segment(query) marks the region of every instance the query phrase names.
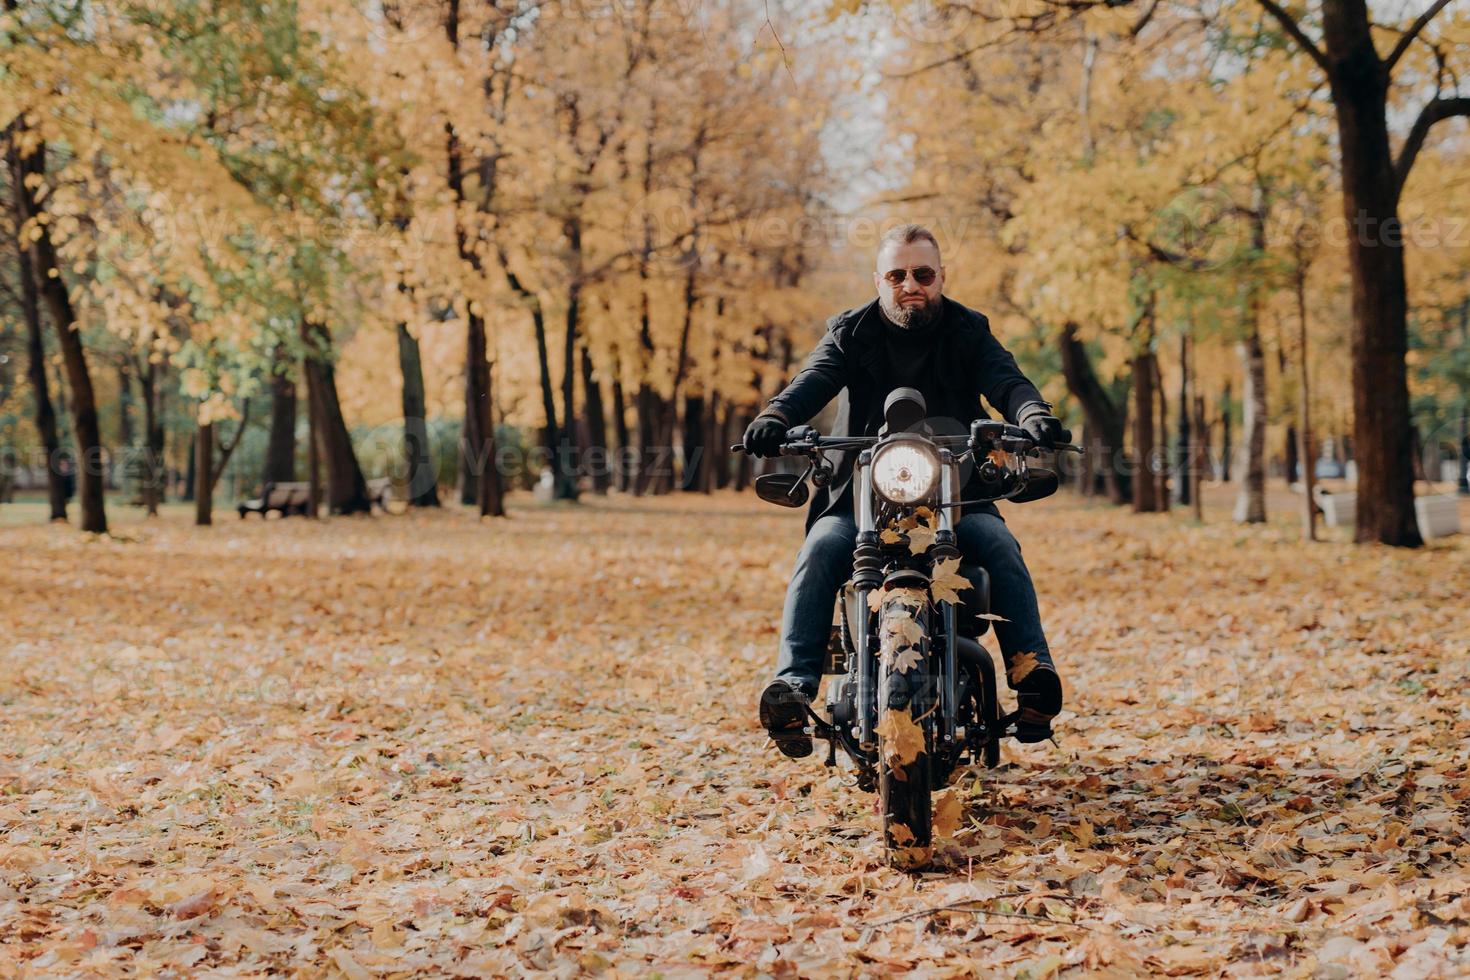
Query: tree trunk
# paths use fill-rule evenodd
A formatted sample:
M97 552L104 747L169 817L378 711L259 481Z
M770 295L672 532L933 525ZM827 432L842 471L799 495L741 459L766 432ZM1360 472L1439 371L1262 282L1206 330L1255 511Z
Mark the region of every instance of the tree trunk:
M67 521L67 496L57 468L60 457L60 439L46 371L45 343L35 273L27 252L16 238L23 315L27 333L27 372L32 388L36 408L35 424L44 449L50 520ZM19 173L12 146L12 174ZM22 207L17 190L16 211L20 212ZM17 230L23 222L18 219L16 223Z
M462 455L468 468L467 476L473 477L474 497L472 502L481 516L504 516L504 508L495 457L495 446L491 413L490 366L487 356L485 321L479 314L472 312L468 316L466 359L465 418L465 442L462 448Z
M195 526L208 526L212 524L212 492L214 483L212 470L213 454L213 423L198 425L194 455L194 482L196 494L195 505Z
M706 423L703 444L705 448L705 462L701 471L701 491L708 494L723 485L728 457L726 453L724 405L717 391L709 396L706 414Z
M406 323L397 323L397 331L402 387L401 399L404 421L404 451L407 470L407 490L408 504L413 507L439 507L437 473L428 432L426 398L419 342L409 331Z
M1265 360L1257 321L1253 313L1249 326L1249 335L1237 345L1244 376L1243 407L1243 436L1239 464L1242 477L1234 511L1234 520L1238 523L1262 523L1266 521L1265 489L1266 404L1265 381Z
M1470 377L1464 377L1461 382L1461 401L1459 459L1460 464L1456 490L1462 495L1470 495ZM1461 343L1463 349L1470 350L1470 299L1461 304Z
M610 458L607 443L607 427L600 383L594 376L592 360L588 346L584 343L581 349L581 367L587 432L583 457L585 466L590 472L594 493L606 494L611 485Z
M1398 211L1399 186L1388 136L1387 106L1390 77L1373 44L1367 8L1363 0L1323 0L1322 15L1328 73L1338 125L1343 212L1348 226L1347 245L1351 286L1354 425L1354 455L1357 466L1356 540L1412 547L1421 545L1414 504L1410 408L1405 359L1408 339L1405 267Z
M615 470L616 478L616 488L621 492L627 492L630 488L632 464L631 452L633 448L626 416L626 400L621 378L621 366L615 355L611 388L612 396L613 429L616 442Z
M565 421L561 435L561 442L557 449L557 474L559 478L555 488L555 499L574 501L578 499L579 491L577 479L579 452L573 421L576 417L574 395L577 370L576 353L580 308L581 284L574 279L569 288L564 337L562 392L562 417ZM574 243L574 254L580 256L580 222L568 222L568 239Z
M1192 401L1190 390L1190 356L1189 337L1187 332L1180 332L1180 381L1178 391L1178 422L1174 457L1176 472L1174 491L1176 501L1184 507L1193 503L1195 477L1198 466L1197 455L1194 451L1191 412Z
M196 485L195 459L197 448L197 436L194 440L189 439L184 477L184 488L180 501L186 503L196 502Z
M157 516L160 502L166 489L166 470L164 456L163 398L166 368L161 360L149 359L138 373L143 396L145 437L143 479L143 500L149 517Z
M1299 363L1299 388L1297 412L1297 433L1300 444L1298 455L1301 467L1302 499L1301 509L1303 538L1309 542L1316 540L1316 505L1314 499L1315 474L1311 431L1307 319L1305 295L1305 272L1299 264L1294 284L1297 304Z
M118 417L119 426L118 433L120 446L130 448L134 445L134 431L133 418L134 404L130 366L128 360L125 358L117 364L117 375L119 390Z
M1232 411L1233 413L1231 382L1227 379L1224 384L1221 399L1220 407L1222 431L1220 461L1221 459L1220 478L1222 482L1229 483L1232 479L1232 459L1233 455L1232 438Z
M77 321L47 224L36 222L33 226L35 236L29 249L33 275L39 292L47 307L57 334L70 390L74 437L78 453L77 473L80 488L81 530L106 534L108 527L105 511L104 484L105 463L94 391ZM12 132L11 148L12 176L22 224L32 221L44 210L38 196L42 189L31 182L44 176L46 144L41 144L27 157L21 157Z
M1196 432L1203 434L1197 445L1191 447L1192 455L1190 481L1192 485L1191 502L1194 518L1197 523L1203 523L1202 478L1207 464L1209 447L1207 438L1208 428L1205 422L1205 400L1203 395L1195 394L1193 402L1194 428Z
M1154 354L1146 351L1135 355L1133 361L1132 382L1134 398L1134 448L1133 511L1138 512L1156 512L1159 508L1156 496L1157 485L1150 468L1156 451L1154 425Z
M311 393L315 383L311 375L304 371L308 394L308 493L307 516L314 520L319 518L322 495L321 468L321 425L316 407L317 400Z
M704 444L705 414L705 401L703 395L687 395L684 400L682 439L682 461L681 490L688 492L700 491L702 475L707 450Z
M1284 479L1289 487L1297 485L1300 481L1299 439L1295 422L1287 424L1285 435L1284 458Z
M1094 466L1101 470L1109 499L1115 504L1122 505L1129 501L1129 478L1113 463L1115 456L1123 451L1126 420L1126 410L1114 401L1098 378L1090 362L1085 346L1077 336L1077 324L1068 321L1061 334L1061 359L1064 377L1071 392L1082 406L1087 428L1097 440L1100 451L1094 452Z
M342 412L335 382L335 372L331 357L331 336L326 326L303 319L299 325L307 353L304 364L308 391L316 421L320 452L326 467L326 502L331 514L371 513L371 503L367 495L366 482L354 450Z
M268 439L261 479L262 484L293 482L295 478L295 435L297 420L297 402L296 385L290 373L289 354L283 343L276 348L271 379L271 415Z
M743 492L750 486L753 478L753 457L743 452L736 457L734 480L734 489ZM741 441L743 434L755 417L756 411L746 408L734 414L735 427L729 444L733 445Z
M1212 480L1216 478L1212 448L1212 427L1203 409L1195 414L1194 428L1200 448L1197 464L1200 469L1200 480L1195 482L1197 487L1201 484L1207 473ZM1200 390L1198 375L1196 372L1196 398L1203 407L1205 399Z
M1166 389L1162 374L1162 366L1160 358L1155 354L1154 364L1155 396L1158 402L1158 427L1156 436L1159 448L1156 454L1159 462L1158 471L1156 475L1156 504L1159 511L1168 512L1170 508L1170 461L1171 455L1168 450L1168 417Z
M542 430L544 448L548 456L547 463L553 474L554 486L567 484L571 477L562 471L562 461L558 454L561 439L555 402L555 392L549 366L549 353L543 312L538 301L531 307L535 341L537 350L540 388L543 412L545 423Z

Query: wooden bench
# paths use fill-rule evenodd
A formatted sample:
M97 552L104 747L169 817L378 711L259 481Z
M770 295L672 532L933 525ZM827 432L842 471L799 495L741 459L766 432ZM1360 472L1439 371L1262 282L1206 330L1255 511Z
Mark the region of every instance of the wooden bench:
M258 513L263 517L271 511L279 512L283 517L294 514L304 515L308 512L310 500L310 484L305 482L266 483L261 497L243 502L236 507L242 519L251 513Z

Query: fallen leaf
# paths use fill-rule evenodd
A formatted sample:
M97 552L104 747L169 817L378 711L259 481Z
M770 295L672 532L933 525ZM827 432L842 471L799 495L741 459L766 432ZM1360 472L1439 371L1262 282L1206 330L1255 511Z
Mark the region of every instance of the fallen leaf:
M912 717L907 709L884 709L881 713L878 725L873 729L879 738L885 762L891 767L897 768L911 765L925 750L925 741L922 728Z
M1038 666L1038 655L1033 652L1022 652L1014 655L1008 669L1008 677L1012 686L1018 685L1022 681Z

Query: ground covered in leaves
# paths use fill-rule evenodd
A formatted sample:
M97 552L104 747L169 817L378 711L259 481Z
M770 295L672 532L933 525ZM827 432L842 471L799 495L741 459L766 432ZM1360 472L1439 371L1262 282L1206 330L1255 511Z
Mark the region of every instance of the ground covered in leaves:
M962 819L933 872L911 877L881 867L872 798L850 787L847 773L780 758L754 725L754 699L772 662L783 584L800 536L800 517L729 496L516 509L510 521L482 525L464 513L220 525L198 530L168 519L93 541L64 526L0 531L0 975L341 973L353 978L413 974L792 975L1161 973L1430 976L1470 972L1470 711L1464 696L1470 671L1470 546L1455 539L1419 553L1298 543L1285 525L1253 530L1053 501L1011 513L1044 594L1043 609L1070 697L1058 744L1009 749L1007 767L961 778Z

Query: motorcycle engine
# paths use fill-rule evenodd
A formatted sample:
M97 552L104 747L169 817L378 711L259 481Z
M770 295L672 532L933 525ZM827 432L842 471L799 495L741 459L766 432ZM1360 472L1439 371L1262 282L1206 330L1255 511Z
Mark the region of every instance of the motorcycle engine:
M828 712L834 726L844 731L850 730L857 722L856 701L857 678L850 672L833 678L827 686L826 698Z

